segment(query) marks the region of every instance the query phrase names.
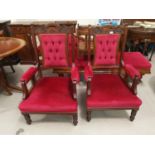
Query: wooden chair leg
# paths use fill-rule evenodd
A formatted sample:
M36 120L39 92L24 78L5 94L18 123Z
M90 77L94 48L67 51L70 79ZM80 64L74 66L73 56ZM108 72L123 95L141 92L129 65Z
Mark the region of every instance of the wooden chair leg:
M139 109L132 109L130 119L130 121L134 121L136 114L138 110Z
M78 123L78 118L77 114L73 114L73 124L76 126Z
M29 126L32 122L29 114L25 113L22 113L28 125L29 123Z
M87 116L86 116L88 123L91 119L91 111L87 111L87 115L86 113Z
M149 60L150 62L152 59L153 54L154 52L154 48L151 52L151 54Z
M10 67L13 73L15 73L15 70L11 64Z
M7 93L8 95L12 95L12 93L9 88L8 86L8 82L6 78L5 72L3 68L4 67L0 67L0 77L1 83L0 83L2 87Z

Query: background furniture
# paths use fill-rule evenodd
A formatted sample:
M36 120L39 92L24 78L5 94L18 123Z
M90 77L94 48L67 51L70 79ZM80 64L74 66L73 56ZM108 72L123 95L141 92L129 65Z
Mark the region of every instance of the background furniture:
M86 66L84 65L86 65L89 58L87 57L89 56L88 53L88 47L89 47L88 45L90 40L89 39L89 27L91 26L87 25L79 25L79 23L76 30L77 44L77 45L75 53L75 62L78 67L82 69L84 69L82 68ZM93 46L91 46L91 51L93 54Z
M8 37L0 37L0 65L1 73L1 77L2 83L1 81L2 86L7 92L10 96L12 94L10 90L10 89L21 90L21 89L15 86L10 85L7 80L5 72L3 68L2 60L7 57L16 53L19 52L20 49L24 47L26 43L25 42L25 41L20 39Z
M138 49L134 49L137 47L135 46L141 43L142 45L140 46L143 46L141 51L144 55L148 56L149 48L148 50L148 45L151 43L155 44L155 30L154 28L148 29L150 28L144 28L141 27L137 28L128 28L128 35L127 39L129 42L133 42L133 49L130 49L130 51L135 51ZM153 53L155 49L154 49L155 47L154 47L151 52L151 54L149 58L150 62L151 61Z
M34 33L33 37L34 43L37 48L36 42L36 38L35 40L36 35L39 37L41 49L42 58L42 62L37 68L33 67L28 70L21 78L21 86L22 84L24 98L22 102L19 106L19 108L25 118L27 123L31 124L30 114L36 114L40 113L70 115L73 117L73 125L77 125L78 121L77 114L77 102L72 98L76 98L76 85L79 81L79 77L78 70L74 65L70 64L68 59L69 47L68 41L73 35L65 34L66 30L62 30L61 27L53 25L53 27L46 27L46 29L41 28L40 31ZM71 77L44 77L42 70L45 69L50 69L50 68L67 70L71 73ZM27 84L31 80L34 88L28 91ZM38 72L39 76L39 79L36 78ZM48 32L50 28L50 33ZM40 61L37 62L40 63Z
M140 26L134 26L134 23L138 21L139 22L155 22L155 19L122 19L121 22L121 24L126 26L129 30L128 32L127 43L126 50L131 51L139 51L145 55L148 56L148 53L151 52L151 54L149 58L148 58L151 62L152 56L153 54L155 49L154 34L155 29L153 28L144 28Z
M20 60L18 56L17 55L17 54L12 55L14 56L11 56L7 57L2 59L4 60L1 60L1 65L4 66L10 66L13 72L15 72L14 67L13 69L13 65L14 65L18 64ZM10 21L0 21L0 36L5 37L10 37L11 36L11 32L9 24L10 24Z
M142 77L144 74L148 74L151 73L151 63L139 52L123 52L123 60L125 65L129 64L131 65L138 70L141 74Z

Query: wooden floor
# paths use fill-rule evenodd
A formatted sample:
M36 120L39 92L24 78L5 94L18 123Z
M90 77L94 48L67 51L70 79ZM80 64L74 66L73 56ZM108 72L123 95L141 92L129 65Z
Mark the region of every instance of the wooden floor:
M79 115L79 123L76 127L72 125L72 118L65 116L41 115L32 115L33 122L30 126L26 124L24 118L20 113L18 109L18 105L22 98L22 94L18 93L13 93L13 95L8 97L0 89L0 134L60 134L155 134L155 55L152 59L152 73L144 76L141 83L138 87L138 96L142 99L143 103L138 113L134 122L130 122L129 119L130 111L114 111L96 112L92 113L92 119L90 123L86 122L85 117L85 108L84 104L85 98L85 85L82 81L78 86L78 93ZM22 74L29 66L23 66L19 65L15 67L17 73L9 73L9 80L14 83L18 83L19 78ZM7 72L11 72L10 68L7 68Z

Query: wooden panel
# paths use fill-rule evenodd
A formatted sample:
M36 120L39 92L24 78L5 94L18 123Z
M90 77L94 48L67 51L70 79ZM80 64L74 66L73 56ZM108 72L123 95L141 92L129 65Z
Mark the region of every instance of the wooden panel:
M31 29L30 25L11 25L11 28L12 36L15 37L23 39L26 41L26 45L18 54L20 58L21 62L21 64L35 64L37 62L36 59L35 53L31 42Z
M146 21L155 22L155 19L122 19L121 22L122 25L133 25L135 23L133 22L139 21L143 22Z

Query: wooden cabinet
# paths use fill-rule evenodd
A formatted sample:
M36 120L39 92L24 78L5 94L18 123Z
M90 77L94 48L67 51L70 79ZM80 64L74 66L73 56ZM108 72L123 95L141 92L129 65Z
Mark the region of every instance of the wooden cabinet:
M22 48L20 52L18 52L18 56L20 57L20 63L23 64L35 64L36 62L36 56L32 45L31 38L31 26L29 25L20 25L16 24L18 25L11 25L11 28L12 36L15 37L23 39L26 41L26 45L23 49Z

